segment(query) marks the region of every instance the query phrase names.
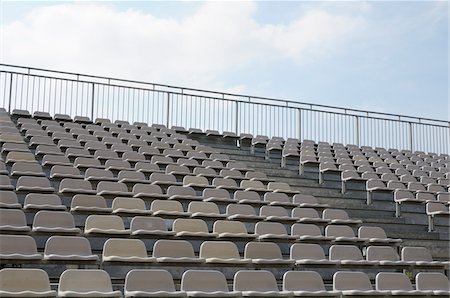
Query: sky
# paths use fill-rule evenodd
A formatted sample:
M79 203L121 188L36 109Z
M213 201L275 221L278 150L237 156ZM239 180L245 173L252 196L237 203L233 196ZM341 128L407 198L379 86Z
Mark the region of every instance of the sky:
M177 2L137 1L74 1L0 1L0 63L12 64L159 83L276 98L319 104L445 120L449 121L449 5L447 1L244 1L222 2L181 1Z

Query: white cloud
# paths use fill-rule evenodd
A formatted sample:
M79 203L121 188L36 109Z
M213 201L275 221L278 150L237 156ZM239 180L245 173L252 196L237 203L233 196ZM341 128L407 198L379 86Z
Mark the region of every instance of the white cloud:
M194 13L181 19L165 18L159 17L137 10L118 11L113 5L83 3L61 4L42 7L34 10L21 19L2 26L0 31L1 43L1 62L120 77L207 88L217 88L235 91L245 91L245 85L231 86L224 83L221 75L227 72L238 70L243 66L250 66L262 63L275 63L283 59L289 59L298 64L331 53L347 42L365 23L362 18L343 15L335 15L324 10L310 9L297 19L287 24L260 24L254 17L257 10L257 2L205 2Z

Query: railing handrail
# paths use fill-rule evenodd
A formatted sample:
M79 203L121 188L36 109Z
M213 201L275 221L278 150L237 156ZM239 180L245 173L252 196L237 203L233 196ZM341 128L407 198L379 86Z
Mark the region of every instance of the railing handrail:
M78 77L92 78L106 80L110 83L104 85L111 85L110 82L113 81L138 84L149 85L153 86L153 91L170 92L166 90L158 90L154 88L155 86L175 89L179 89L181 94L190 95L185 93L186 90L191 91L222 95L216 99L229 100L234 100L229 98L225 98L225 95L243 98L248 98L251 104L251 99L272 101L279 103L284 103L286 107L296 108L295 106L291 106L288 104L303 105L310 106L311 110L313 106L315 107L340 110L345 114L348 112L365 113L367 118L370 114L384 116L397 117L397 120L403 120L401 118L414 119L420 123L422 121L430 121L442 123L446 126L450 126L450 121L439 119L426 118L399 114L363 110L351 108L347 108L336 106L309 103L297 101L249 95L224 92L178 86L156 83L141 81L108 77L71 72L24 66L10 64L0 63L0 67L9 67L29 70L25 73L18 73L16 74L35 75L30 73L31 70L56 73L61 74L77 76L76 81L80 81ZM121 87L135 88L140 89L136 87L124 86ZM396 120L394 119L386 118L382 118L386 120ZM104 84L99 82L92 82L98 84ZM6 72L11 72L13 71L3 70ZM258 102L254 102L258 104L265 104ZM365 116L363 115L352 115L355 116ZM403 119L404 121L411 122L405 119ZM53 77L56 79L62 79L60 78ZM323 111L327 113L331 111Z

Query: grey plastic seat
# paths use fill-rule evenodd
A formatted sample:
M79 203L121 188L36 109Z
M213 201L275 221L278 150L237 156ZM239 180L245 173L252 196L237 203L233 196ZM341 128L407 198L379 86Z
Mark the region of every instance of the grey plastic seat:
M235 274L233 283L233 287L234 291L238 291L242 292L242 296L247 297L288 297L294 294L290 291L280 291L278 287L277 282L274 276L270 271L264 270L240 270Z
M213 237L216 238L217 234L209 232L206 222L200 219L192 219L178 218L174 220L172 230L176 233L176 237L199 237L200 239L205 238L209 238Z
M59 178L63 179L64 178L83 179L84 177L80 172L80 170L72 166L55 165L51 168L50 172L50 176L49 177L53 179Z
M23 235L0 235L0 259L4 260L8 260L8 262L21 261L42 260L42 255L38 253L36 243L33 237Z
M287 231L285 227L282 223L278 222L257 222L255 226L255 233L260 241L288 241L288 242L296 240L298 238L295 236L290 236Z
M200 245L200 250L199 257L204 258L206 263L228 265L251 264L251 259L247 259L241 258L237 246L233 242L229 241L205 241Z
M182 204L178 201L172 200L156 200L152 201L150 209L155 216L160 216L181 217L188 217L192 214L184 211L183 208Z
M13 209L20 209L23 207L22 206L18 201L18 199L16 193L12 191L6 191L1 190L0 193L0 208Z
M330 241L335 239L335 237L326 236L322 235L322 233L320 229L317 225L313 224L294 223L291 227L291 235L297 237L297 241L304 242L310 242L314 243L323 242L330 242Z
M269 202L265 201L263 201L258 193L254 191L247 191L239 190L234 193L234 199L240 203L241 204L246 204L260 206L269 204Z
M66 210L66 206L62 204L60 197L54 194L45 194L31 193L25 196L23 210L39 210L43 209L48 210L58 210L62 211Z
M73 196L71 203L71 212L75 212L98 213L111 213L112 208L107 207L106 201L103 197L95 195L77 194Z
M12 166L10 175L13 176L32 176L45 177L45 173L43 172L42 168L39 164L35 163L23 162L15 162Z
M52 236L48 238L45 244L44 256L44 260L51 261L60 261L67 262L71 261L82 262L94 262L98 260L98 256L92 253L91 247L90 243L87 238L82 237L70 236Z
M85 226L84 233L88 235L89 234L109 234L122 235L126 235L130 233L130 231L125 229L123 221L119 216L115 215L89 215L85 221Z
M227 190L223 189L219 189L205 188L203 191L203 201L208 202L220 202L227 203L236 202L235 199L230 199L230 194Z
M264 196L264 201L265 201L270 205L277 206L292 207L296 207L299 205L297 204L292 202L291 200L286 193L271 192L267 192Z
M322 248L319 244L315 243L308 244L300 243L296 243L290 246L290 258L295 261L296 265L321 265L332 266L340 263L337 261L330 260L326 257L324 252Z
M169 200L176 200L181 201L185 200L190 201L201 201L203 197L197 195L195 191L192 187L186 186L182 186L172 185L167 188L167 194L169 198Z
M228 215L228 219L230 220L243 221L258 221L263 220L266 218L264 216L256 215L256 213L255 209L251 205L245 204L228 204L226 210L226 214Z
M131 235L135 236L144 237L157 237L162 238L160 237L174 236L176 232L172 231L168 231L164 219L157 217L151 216L153 217L145 216L135 216L131 221L130 225Z
M377 295L375 296L384 295L389 295L389 292L378 291L374 290L371 283L369 278L366 273L362 272L357 272L337 271L333 276L333 289L336 291L342 291L343 296L370 296Z
M161 239L156 241L153 247L153 255L157 260L158 263L175 263L184 264L188 263L191 264L200 263L204 263L205 259L196 257L191 243L185 240L169 240Z
M385 232L382 228L378 227L377 227L362 226L358 228L358 237L364 239L366 239L366 242L372 245L380 244L384 245L385 244L394 244L394 245L402 243L402 239L392 238L388 238Z
M162 190L160 186L156 185L144 184L138 183L133 186L132 192L134 193L133 197L143 198L158 199L167 199L169 195L163 194Z
M401 251L401 260L408 262L417 266L437 266L441 267L450 264L450 261L434 261L432 257L431 252L425 247L403 247Z
M74 216L70 213L65 211L53 211L41 210L35 214L33 222L33 226L32 231L36 233L55 233L72 234L76 234L80 233L80 229L75 226Z
M252 264L264 264L279 265L277 266L284 265L293 265L296 261L292 259L284 259L281 252L280 247L276 243L270 242L249 242L245 245L244 254L244 258L252 259Z
M58 165L71 166L72 164L67 156L54 155L47 154L43 156L42 161L42 166L49 166Z
M365 239L362 239L354 235L356 234L350 226L342 225L328 225L325 229L325 236L330 237L334 237L333 242L340 244L343 243L354 243L356 244L365 242Z
M12 185L10 177L6 175L0 175L0 190L14 190L14 186Z
M104 181L102 181L98 183L97 188L97 195L103 196L107 195L114 196L133 196L133 193L128 191L126 184L118 182Z
M110 238L103 244L102 262L120 262L141 263L145 263L154 262L156 259L147 255L147 250L144 242L138 239L130 239Z
M120 197L115 197L112 203L112 213L115 214L123 214L127 215L138 214L144 214L148 215L152 214L152 211L146 209L145 203L142 199L138 198Z
M66 194L66 193L85 194L96 194L96 191L92 189L92 186L90 182L83 179L64 178L60 183L59 188L59 193Z
M204 202L202 201L200 202L193 201L189 203L188 208L188 212L191 213L191 217L193 218L220 219L226 218L228 216L225 214L221 214L218 207L215 203L211 202Z
M353 224L361 224L362 222L361 220L355 219L350 219L346 211L345 210L337 209L330 209L328 208L323 211L322 215L323 219L329 220L333 224L344 224L348 225Z
M447 276L442 273L438 272L419 272L415 278L416 289L421 291L425 291L430 294L446 296L450 295L450 282Z
M124 287L124 293L125 297L188 297L184 291L176 291L173 279L171 275L168 271L160 269L132 269L126 275Z
M394 266L398 266L402 267L411 265L411 263L406 261L401 261L399 256L397 252L394 247L388 246L369 246L366 251L366 260L371 261L377 261L381 265Z
M217 236L219 238L234 238L253 239L258 237L258 235L248 233L246 228L244 224L240 221L217 220L213 224L213 231Z
M44 177L24 176L20 176L17 181L16 188L17 191L43 192L54 192L55 190L52 186L48 178Z
M378 291L386 291L390 294L396 296L405 296L426 295L427 293L426 291L414 290L412 285L408 277L404 273L394 272L381 272L376 275L375 282L377 292Z
M313 208L298 208L298 207L292 209L292 217L299 218L298 222L301 223L310 223L319 225L320 224L326 224L330 223L330 220L321 218L317 210Z
M85 171L85 180L90 181L117 181L118 179L114 176L112 172L108 170L95 168L87 168Z
M25 215L23 211L19 209L0 209L0 231L4 233L6 232L21 233L25 233L31 230L27 223Z
M317 198L311 195L299 194L297 194L293 196L293 203L298 205L299 207L316 208L327 208L330 206L327 204L322 204L318 203Z
M191 269L184 272L182 276L181 283L181 290L186 292L188 297L241 297L241 293L238 291L229 291L228 285L225 276L222 272L214 270L193 270Z
M292 217L285 208L281 206L274 206L268 205L270 206L261 206L260 211L260 216L265 217L266 222L267 221L271 221L285 223L293 223L299 220L299 218Z
M283 290L293 292L294 296L299 297L307 297L311 296L322 297L340 297L341 291L327 291L325 287L321 276L318 272L314 271L287 271L283 276Z
M42 269L5 268L0 270L0 296L5 297L56 297L56 291L51 290L48 274Z
M110 276L106 271L95 269L67 269L61 274L58 289L58 297L121 297L122 293L119 291L113 291Z

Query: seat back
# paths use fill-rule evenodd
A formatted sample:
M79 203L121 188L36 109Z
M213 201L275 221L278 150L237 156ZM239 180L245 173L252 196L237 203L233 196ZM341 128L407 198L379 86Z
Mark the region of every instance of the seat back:
M439 290L450 291L450 282L447 276L439 272L421 272L416 275L415 281L417 290L425 291L432 290Z
M186 270L182 276L181 285L181 291L191 291L214 292L219 291L223 292L227 292L229 291L227 283L225 276L222 272L214 270Z
M179 232L199 232L208 233L208 228L206 222L200 219L189 219L177 218L173 223L173 225L172 230L178 233Z
M25 256L34 255L38 253L36 243L33 237L23 235L0 235L0 255L20 255Z
M158 217L140 216L136 216L131 220L130 227L131 232L138 231L138 230L153 231L167 231L167 228L164 219Z
M121 209L126 210L146 210L145 202L141 199L137 198L117 197L113 200L112 205L112 209L115 210Z
M279 222L257 222L255 226L255 234L260 235L270 234L279 235L287 235L287 232L285 226Z
M51 211L41 210L35 214L33 222L33 227L59 228L75 228L75 223L73 215L69 212L61 211Z
M432 256L430 252L427 248L423 247L403 247L401 251L401 257L403 261L424 261L429 262L433 261Z
M349 245L333 245L330 247L329 254L329 259L332 260L363 260L362 252L361 251L357 246Z
M160 291L175 292L175 287L172 276L168 271L160 269L131 269L127 274L125 279L124 290L126 292L158 292Z
M120 257L136 257L147 258L147 250L144 242L138 239L130 239L110 238L104 243L103 250L103 257L117 256Z
M361 226L358 230L358 237L361 238L371 238L386 239L387 237L386 233L385 232L381 227L377 227Z
M185 240L168 240L160 239L155 242L153 249L153 257L184 257L195 258L194 250L191 243Z
M200 258L216 258L227 259L234 258L239 259L240 255L237 246L233 242L229 241L204 241L201 245L199 254Z
M0 270L0 296L3 296L2 291L21 293L20 292L28 291L32 292L36 294L40 292L46 292L51 291L49 279L48 274L44 270L40 269L28 269L19 268L21 269L11 268L5 268ZM51 296L56 296L56 293L53 292L48 294ZM32 296L33 294L29 295Z
M363 290L361 291L373 290L370 280L367 274L363 272L359 272L337 271L333 276L333 286L334 290L342 291L349 290Z
M306 224L296 223L291 226L291 235L294 236L304 236L308 235L309 236L323 236L322 233L320 229L317 225L311 224Z
M316 260L324 260L326 259L325 254L322 248L319 244L310 244L296 243L292 245L291 244L290 253L290 258L292 259L299 260L303 259Z
M355 234L352 228L348 226L342 225L327 225L325 229L325 236L338 237L355 237Z
M248 242L245 246L244 252L244 256L245 258L256 259L282 259L282 255L281 251L279 247L276 243L268 242Z
M85 230L88 230L93 228L97 229L106 230L112 229L117 230L125 230L123 221L122 221L121 217L114 215L90 215L86 218L85 225Z
M262 291L260 292L269 291L279 291L278 285L276 280L274 276L270 271L264 270L240 270L235 274L234 278L233 287L235 291Z
M96 269L67 269L61 274L59 282L58 292L62 293L66 291L71 291L77 293L84 293L92 291L101 292L112 292L112 286L109 274L105 271Z
M324 291L326 290L321 276L318 272L314 271L287 271L283 276L283 290L288 291L312 291L310 292L319 291Z

